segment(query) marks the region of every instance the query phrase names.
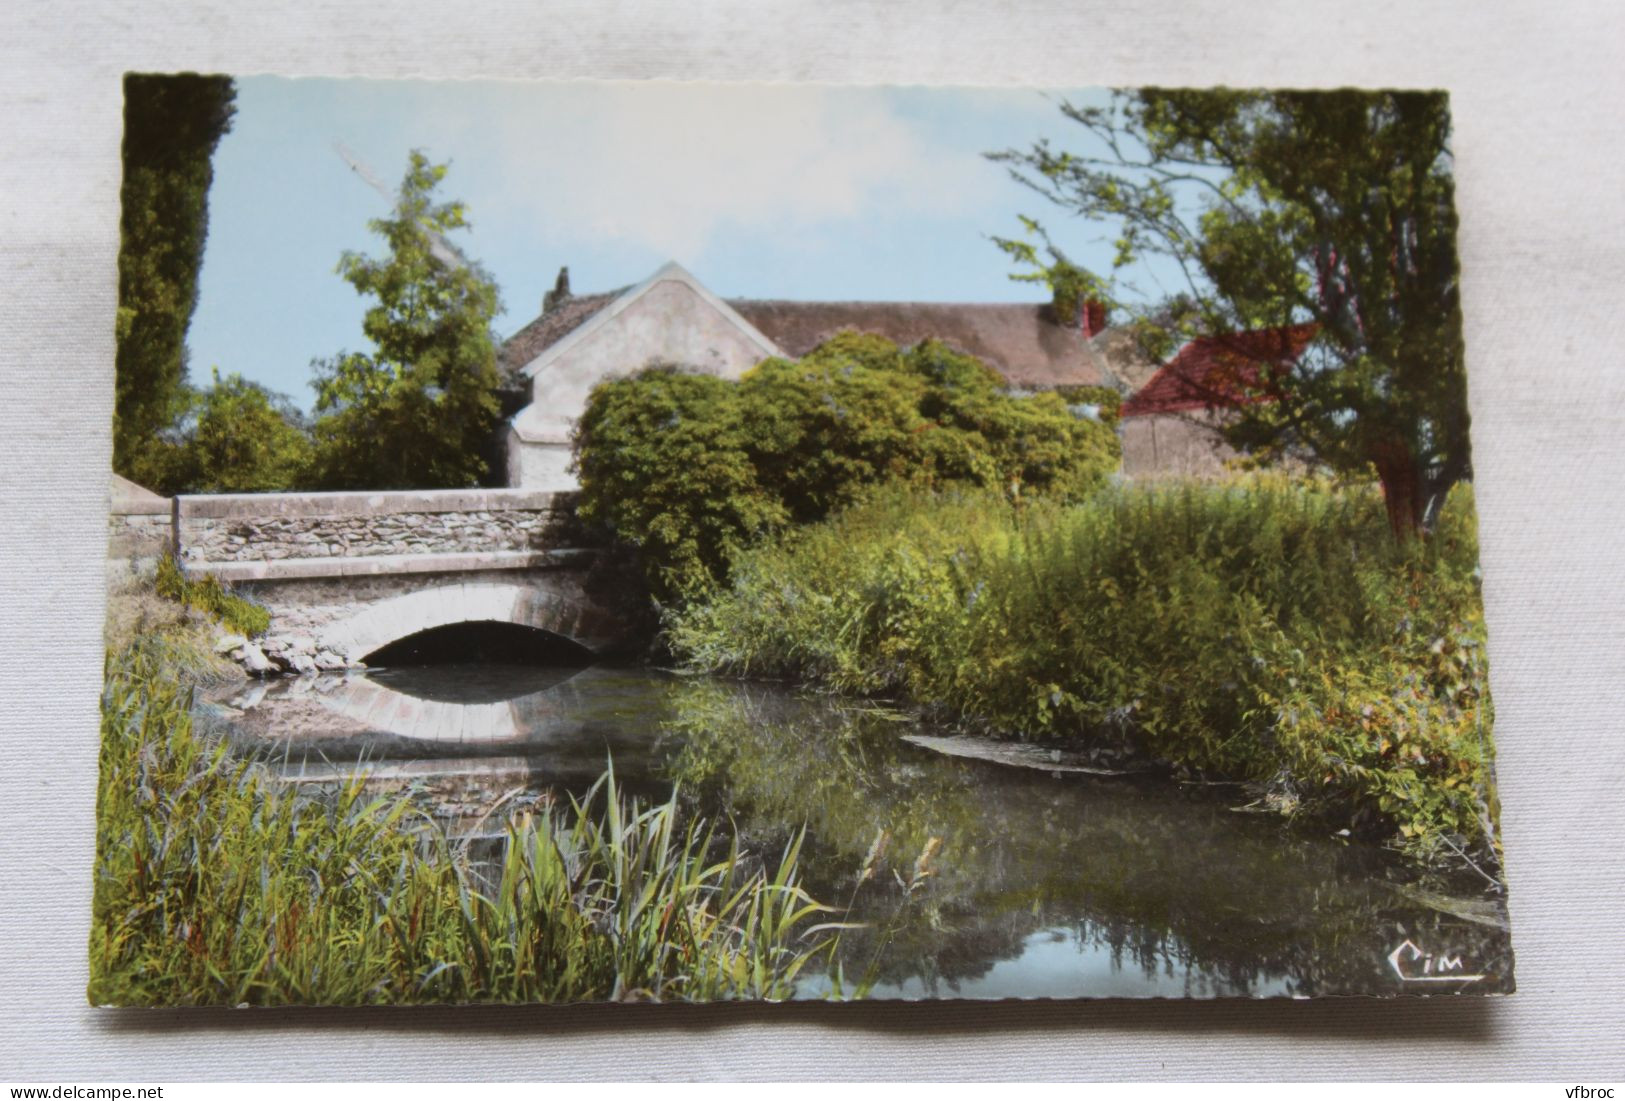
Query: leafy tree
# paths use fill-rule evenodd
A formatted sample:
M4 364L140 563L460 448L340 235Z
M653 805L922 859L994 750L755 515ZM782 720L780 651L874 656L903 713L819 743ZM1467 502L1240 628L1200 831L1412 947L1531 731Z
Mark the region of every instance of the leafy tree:
M1075 155L1039 142L1029 150L991 154L1018 178L1068 212L1118 225L1116 270L1159 256L1184 274L1181 291L1140 311L1173 341L1205 336L1223 345L1233 368L1212 396L1215 405L1230 405L1239 387L1245 393L1226 432L1230 443L1267 459L1293 453L1343 473L1377 475L1398 537L1430 528L1452 484L1471 477L1447 95L1435 92L1287 92L1148 90L1115 94L1107 107L1062 106L1064 114L1088 131L1092 151ZM1072 277L1057 249L1045 260L1029 242L1001 242L1007 252L1051 277ZM1295 360L1242 333L1313 332L1308 349ZM1023 220L1046 243L1038 222Z
M575 464L583 489L577 515L587 522L603 525L639 550L654 595L663 600L689 592L724 573L729 559L753 538L783 524L788 515L779 497L763 488L754 459L738 385L714 376L689 373L668 366L647 369L636 376L604 382L594 389L574 435Z
M222 378L215 370L213 387L196 395L191 418L185 426L180 451L180 479L185 491L215 493L283 491L301 486L311 460L311 443L299 412L287 398L234 374Z
M1118 459L1114 436L1072 416L1062 398L1048 393L1018 398L1006 392L1003 377L976 359L930 339L905 352L878 335L839 333L799 361L769 358L745 374L740 383L753 427L753 450L765 481L779 492L796 522L815 521L852 502L875 482L905 480L924 485L969 483L1019 494L1024 490L1078 497L1097 487Z
M1006 391L1003 378L976 359L931 339L915 347L906 355L906 369L926 379L928 386L921 408L930 429L921 440L941 455L932 465L940 481L965 482L1003 490L1015 499L1027 491L1065 500L1078 500L1098 489L1121 462L1116 433L1102 423L1074 415L1062 393L1048 391L1019 397Z
M753 367L738 383L664 367L600 384L590 396L573 444L582 490L580 513L640 550L656 597L686 597L726 575L732 559L759 538L786 525L813 522L857 501L876 484L902 482L926 488L951 485L984 486L1018 497L1028 491L1074 500L1100 486L1119 461L1115 434L1100 422L1075 417L1059 395L1012 396L996 372L938 342L928 341L906 352L877 335L841 333L798 361L772 357Z
M378 299L365 315L363 330L374 346L373 353L348 352L317 364L316 482L326 488L430 488L474 485L490 472L482 452L499 419L499 376L491 321L500 308L497 286L478 265L468 262L446 243L445 235L469 225L461 202L436 203L433 193L448 169L413 150L392 218L372 220L368 226L388 243L389 255L381 259L346 252L336 270L360 293Z
M1075 326L1083 320L1081 311L1092 301L1104 304L1110 301L1112 291L1109 282L1073 261L1051 241L1040 223L1026 216L1018 216L1029 237L1037 237L1042 245L1043 253L1031 239L992 237L992 242L1025 269L1009 276L1014 282L1042 283L1051 291L1050 320L1062 326Z
M927 388L923 379L905 372L905 357L893 343L877 336L849 332L839 334L799 361L771 357L748 371L739 384L742 405L751 419L750 453L763 481L772 488L795 523L811 522L850 502L863 486L891 478L924 477L929 461L918 442L926 426L919 410Z
M187 407L185 335L197 301L198 279L207 229L207 193L212 180L212 154L220 138L229 130L235 109L233 81L225 76L128 74L124 80L125 110L117 319L113 468L134 481L172 491L174 446L162 437Z

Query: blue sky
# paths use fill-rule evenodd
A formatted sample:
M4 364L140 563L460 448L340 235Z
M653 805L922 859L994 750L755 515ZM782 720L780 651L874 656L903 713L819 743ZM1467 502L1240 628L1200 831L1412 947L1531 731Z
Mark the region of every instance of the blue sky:
M311 359L367 347L359 326L366 302L334 273L342 251L382 252L366 221L389 213L389 202L353 172L334 147L341 143L393 191L414 147L452 166L438 194L467 204L473 229L453 239L498 280L506 310L495 323L503 337L533 319L560 266L568 264L577 294L639 282L667 259L677 260L723 297L961 301L1041 301L1044 288L1010 281L1012 266L987 236L1020 234L1019 213L1040 217L1073 259L1104 273L1111 261L1110 229L1069 220L981 155L1048 136L1064 148L1081 149L1083 130L1060 115L1058 100L1105 100L1102 90L1054 92L1002 89L853 88L799 85L383 82L252 77L238 80L236 120L218 148L198 308L189 333L192 380L206 384L211 368L240 373L310 407Z

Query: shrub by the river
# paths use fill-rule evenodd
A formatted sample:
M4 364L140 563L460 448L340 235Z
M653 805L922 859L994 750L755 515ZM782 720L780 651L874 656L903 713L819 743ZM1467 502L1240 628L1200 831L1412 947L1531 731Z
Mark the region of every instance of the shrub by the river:
M172 556L165 555L158 560L155 587L158 595L214 617L229 629L249 637L261 634L269 628L270 613L259 605L231 593L215 575L207 574L197 579L188 578Z
M734 382L662 367L598 385L576 429L575 454L581 485L580 514L640 551L653 592L662 599L689 595L726 576L730 563L753 542L788 525L814 522L851 503L876 482L898 481L921 487L964 485L992 489L1013 497L1041 495L1076 501L1103 485L1118 463L1117 437L1106 424L1070 412L1066 400L1054 393L1020 396L1007 392L1000 376L977 360L930 340L906 351L880 337L844 331L798 361L771 357Z
M570 808L535 810L512 820L501 869L485 878L401 796L369 800L355 782L329 797L307 797L272 782L261 766L228 756L225 744L193 729L190 690L182 687L165 639L154 637L110 661L104 695L89 995L94 1004L164 1005L755 998L784 997L801 967L825 951L808 919L821 910L798 885L798 840L781 855L775 871L731 848L716 856L715 837L698 822L679 823L675 802L647 807L621 797L608 777Z
M890 492L741 556L726 587L668 618L668 642L693 668L807 679L847 692L903 695L995 733L1027 739L1074 738L1208 773L1273 784L1277 804L1334 811L1360 831L1389 834L1419 853L1494 844L1488 702L1471 496L1459 488L1431 539L1400 545L1393 540L1377 493L1274 479L1228 484L1117 488L1074 506L1011 503L991 494Z

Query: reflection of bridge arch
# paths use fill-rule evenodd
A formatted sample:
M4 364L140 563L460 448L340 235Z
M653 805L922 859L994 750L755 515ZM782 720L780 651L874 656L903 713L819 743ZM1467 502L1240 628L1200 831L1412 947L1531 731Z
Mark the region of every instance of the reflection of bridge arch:
M350 677L336 688L318 696L324 706L371 729L415 740L456 743L512 741L523 736L524 731L515 716L511 699L482 704L453 703L422 699L395 690L362 677ZM545 691L533 695L547 696Z
M580 600L533 586L499 582L466 582L446 584L380 600L323 630L322 641L326 647L358 659L390 643L420 632L466 622L492 621L536 629L556 634L598 654L609 648L618 640L617 625Z

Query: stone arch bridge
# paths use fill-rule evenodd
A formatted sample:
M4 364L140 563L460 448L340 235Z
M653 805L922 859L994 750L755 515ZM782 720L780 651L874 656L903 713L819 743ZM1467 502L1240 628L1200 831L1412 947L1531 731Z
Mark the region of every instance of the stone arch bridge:
M581 545L572 494L518 489L180 496L172 504L173 553L188 576L214 575L271 612L264 650L276 665L301 672L356 664L386 644L424 631L460 623L488 621L538 629L565 638L598 655L628 644L629 617L591 583L598 552Z

